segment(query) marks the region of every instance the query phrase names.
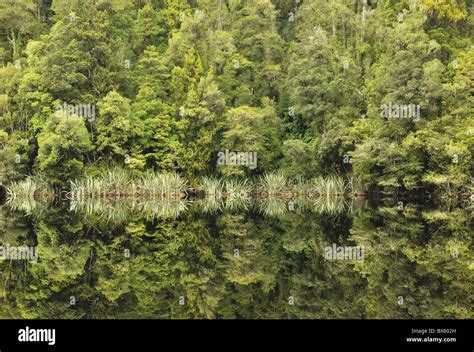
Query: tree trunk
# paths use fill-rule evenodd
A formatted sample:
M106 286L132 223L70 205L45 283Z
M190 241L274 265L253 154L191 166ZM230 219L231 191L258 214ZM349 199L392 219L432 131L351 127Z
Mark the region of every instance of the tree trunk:
M335 0L333 0L333 4L332 19L332 32L333 36L336 36L336 29L335 12L336 12L335 7Z
M218 0L218 30L222 30L222 14L221 10L222 6L222 0Z
M13 54L13 59L15 60L17 57L17 40L15 34L15 33L12 29L11 36L12 37L8 37L9 42L11 43Z
M367 4L367 0L362 0L362 13L361 18L362 22L361 35L361 42L365 41L364 40L365 31L366 23L366 18Z

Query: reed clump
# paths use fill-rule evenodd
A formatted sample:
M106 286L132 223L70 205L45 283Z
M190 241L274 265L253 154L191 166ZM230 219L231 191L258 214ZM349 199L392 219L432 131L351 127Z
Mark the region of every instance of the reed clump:
M90 198L109 199L134 198L148 199L163 198L181 198L186 194L187 182L176 173L163 173L149 172L143 176L137 177L133 176L125 170L118 169L116 170L110 170L98 177L88 176L82 179L71 181L70 186L70 199L79 200Z
M346 196L352 194L352 188L350 182L345 181L343 177L335 175L329 176L321 176L308 180L290 180L283 172L278 172L274 173L269 173L265 174L259 178L257 189L258 195L262 197L279 197L288 198L300 195L310 197L333 196Z
M289 179L284 173L280 172L276 172L274 173L267 173L260 177L258 183L258 192L268 196L284 196L288 195L292 193L291 189L288 187L288 183Z
M139 200L130 197L121 199L88 198L76 200L71 200L71 210L85 215L86 218L98 218L104 220L108 223L119 224L129 221L133 216L138 215L142 216L148 220L163 219L175 219L182 213L187 210L186 201L182 199L160 198L148 198L144 200Z
M204 201L204 212L209 213L213 213L221 210L225 207L224 198L224 185L222 181L216 178L204 177L203 176L201 186L202 190L205 194Z
M236 179L222 180L215 178L204 177L200 185L201 190L205 193L205 212L215 212L224 208L233 210L240 209L246 209L252 198L253 190L253 186L248 179Z
M6 188L6 194L7 202L18 200L24 200L29 202L37 200L47 200L53 197L54 193L42 176L38 174L39 175L29 176L22 180L13 182L9 184Z
M225 182L225 208L233 210L240 209L247 209L252 197L252 187L247 179L240 180L239 178L235 180L229 180Z
M318 196L343 196L348 194L350 189L348 185L341 176L332 176L324 177L320 176L311 180L309 183L308 191L310 195L314 194Z

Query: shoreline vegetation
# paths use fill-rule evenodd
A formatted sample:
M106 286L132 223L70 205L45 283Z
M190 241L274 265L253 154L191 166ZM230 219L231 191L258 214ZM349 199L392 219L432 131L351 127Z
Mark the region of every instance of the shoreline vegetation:
M290 179L281 173L267 174L255 179L233 179L227 180L205 177L193 189L179 174L162 174L150 173L143 177L134 177L122 170L115 170L98 177L90 176L80 180L71 181L69 190L61 193L70 204L70 210L91 217L98 217L112 223L123 223L133 215L142 214L148 219L161 218L176 218L186 211L201 211L210 215L225 210L235 211L252 210L265 216L281 216L290 212L312 211L318 214L338 215L351 208L351 203L354 199L351 188L351 183L338 176L322 177L306 181L296 181ZM13 210L22 211L29 215L40 214L43 208L54 199L54 191L46 186L40 176L13 183L7 192L6 204Z
M5 195L7 201L13 201L17 199L26 200L46 200L54 198L55 194L54 190L51 188L41 175L36 175L32 176L27 176L24 180L16 181L11 183L5 187L6 194Z
M261 199L283 199L302 198L315 199L323 197L367 197L373 194L365 190L356 180L338 175L320 176L308 180L291 178L281 171L267 173L254 178L231 178L203 177L193 185L178 173L163 173L149 172L144 175L136 176L124 169L112 169L98 176L89 175L83 178L70 181L68 190L58 190L49 185L40 174L29 176L22 180L13 182L5 187L5 201L9 202L17 200L42 201L48 201L54 199L71 200L80 202L89 199L97 199L114 201L130 199L145 200L153 200L157 199L174 200L190 198L206 198L221 201L245 200L254 198ZM456 196L461 198L469 198L469 194L465 197L464 194L443 194L450 198ZM399 191L382 193L386 195L397 195Z
M176 173L161 173L149 172L144 175L137 176L127 170L116 168L99 175L90 175L70 182L69 188L65 190L58 190L49 185L40 174L26 177L24 180L13 182L5 188L5 202L13 210L21 211L29 215L39 214L49 203L67 201L72 211L85 214L86 217L98 217L112 223L121 223L137 214L141 214L150 219L163 218L177 218L185 211L196 209L208 214L213 214L224 210L233 211L252 210L265 216L276 217L293 212L311 211L317 214L337 215L352 211L353 205L357 198L368 199L372 194L359 191L363 188L355 179L348 179L338 175L320 176L309 180L293 179L281 171L269 173L253 178L230 178L204 177L193 183ZM391 196L399 195L391 192Z
M312 199L301 197L291 200L279 198L272 198L258 199L239 196L217 199L210 197L190 199L155 199L139 200L131 198L118 200L104 199L84 199L80 201L71 201L70 210L83 215L87 218L93 218L97 217L111 223L124 223L134 216L138 215L147 219L174 219L187 212L207 214L211 215L229 211L234 212L248 211L268 217L278 217L290 213L300 214L306 212L335 216L352 211L353 200L341 197L323 197Z
M226 198L278 198L287 199L304 196L309 198L326 197L345 197L355 195L354 184L352 179L347 180L340 176L317 177L309 180L292 180L282 172L268 173L254 179L246 178L223 179L214 177L204 177L198 181L195 187L191 187L189 182L177 173L156 173L150 172L143 176L135 176L123 169L116 169L105 173L100 176L88 176L70 182L69 190L59 192L48 185L40 175L30 176L21 181L14 182L6 187L6 202L19 198L24 199L47 200L59 194L69 200L81 201L87 199L117 200L122 199L182 199L192 196L219 199Z
M186 211L195 209L211 215L223 211L246 211L251 210L268 217L278 217L288 213L308 211L331 216L337 216L347 211L351 212L357 198L368 199L372 194L359 191L362 186L352 179L348 179L337 175L317 177L309 180L293 179L281 172L267 173L255 178L232 178L204 177L192 184L177 173L156 173L150 172L145 175L137 176L126 170L116 168L100 175L91 175L70 182L70 187L66 190L55 189L46 183L41 175L30 176L21 181L14 182L6 187L5 196L6 203L12 210L21 211L29 215L38 215L52 201L68 201L72 211L83 214L87 217L98 217L112 223L123 223L135 215L142 214L148 219L167 218L176 218Z
M203 178L199 193L189 194L190 188L174 189L168 185L163 186L164 180L172 180L175 185L187 185L176 174L165 176L161 175L152 181L148 177L147 181L160 185L161 189L147 195L138 182L134 185L138 190L134 197L130 192L110 191L114 188L109 187L107 193L100 188L88 191L78 188L75 194L68 192L67 206L69 210L87 218L93 223L98 220L117 225L128 221L135 216L141 216L149 220L162 219L175 219L187 212L213 215L223 212L233 212L247 211L267 217L280 217L292 214L300 214L308 212L316 215L337 216L359 212L360 207L371 202L369 197L358 197L341 178L312 180L307 182L294 184L280 175L266 175L252 182L248 180L229 180L225 181L215 178ZM36 218L41 217L44 210L53 202L58 206L64 205L62 201L57 202L51 191L30 184L35 182L31 179L23 181L28 183L29 188L18 183L14 186L20 189L41 189L36 195L26 192L7 199L5 205L13 211L19 211ZM93 178L74 183L78 187L91 187ZM319 184L321 194L315 196L307 190L314 190L315 184ZM393 202L390 211L399 212L399 202ZM340 190L344 186L345 193L333 191L323 195L323 190ZM451 209L453 199L444 199L449 203L446 208ZM105 180L103 184L96 180L96 185L106 185Z

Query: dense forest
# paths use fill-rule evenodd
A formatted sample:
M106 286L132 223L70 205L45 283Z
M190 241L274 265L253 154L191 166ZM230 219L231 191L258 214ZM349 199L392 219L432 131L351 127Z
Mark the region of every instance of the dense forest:
M158 172L176 172L193 184L203 176L250 177L278 170L289 177L309 179L321 175L339 175L356 180L360 190L405 191L428 190L450 195L468 195L472 193L473 114L473 82L474 62L472 0L166 0L0 0L0 54L3 64L0 70L0 183L4 184L31 175L40 175L43 180L54 187L66 187L71 180L117 168L139 175L151 170ZM233 165L222 167L216 162L218 154L227 151L256 153L255 167Z

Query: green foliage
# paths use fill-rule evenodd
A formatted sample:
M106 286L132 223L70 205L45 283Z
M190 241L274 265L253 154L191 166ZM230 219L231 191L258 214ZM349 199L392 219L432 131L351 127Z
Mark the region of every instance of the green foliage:
M85 126L84 118L76 116L55 116L51 116L44 131L38 137L38 168L42 173L48 182L54 185L65 185L72 178L79 178L83 173L85 156L87 152L91 151L92 147L89 134Z
M278 122L274 105L270 100L263 100L263 108L254 108L246 106L230 109L227 113L220 150L227 150L238 152L256 152L258 161L257 166L257 170L267 170L272 168L272 163L279 157L278 148L279 135ZM230 165L218 171L225 175L238 175L251 174L252 170L244 170L243 168Z
M98 102L97 107L100 112L94 127L96 132L95 145L95 150L106 158L110 162L116 159L123 159L134 143L142 132L143 128L138 119L134 119L131 110L129 99L123 97L115 91L111 91L102 99Z
M285 0L234 0L215 3L209 0L187 2L179 0L151 1L113 0L55 1L7 0L0 5L0 22L5 30L0 34L0 83L0 180L5 183L39 171L51 185L63 185L88 170L90 175L103 173L117 166L128 169L137 177L151 171L162 173L180 173L195 186L203 176L257 176L281 170L291 178L308 179L336 174L358 178L364 190L439 190L442 194L469 196L472 165L472 14L467 2L459 0L405 0L348 2L343 0L294 2ZM257 153L258 165L256 170L234 165L216 166L216 153L225 150ZM84 121L53 118L57 104L96 106L97 119ZM388 119L380 116L381 105L390 103L419 104L421 119Z
M450 209L407 206L402 213L395 208L391 200L373 207L356 202L341 212L341 203L326 203L325 213L318 213L323 203L315 204L312 212L292 210L277 214L277 204L267 204L267 217L259 217L227 211L214 215L199 216L192 208L180 212L180 202L172 203L152 202L147 210L140 204L103 202L95 208L77 208L75 212L69 212L66 205L48 208L37 218L30 218L40 260L36 263L0 261L0 317L5 318L130 318L229 318L362 319L366 318L441 319L472 319L472 241L469 212L450 205ZM0 214L0 235L5 242L17 245L31 245L24 216L19 218L2 207ZM339 246L364 246L364 260L323 260L324 248L335 244ZM71 295L76 298L75 306L70 304ZM403 305L399 305L399 295L404 298ZM179 214L179 221L169 221ZM291 295L294 304L288 304ZM179 304L184 296L185 304Z

